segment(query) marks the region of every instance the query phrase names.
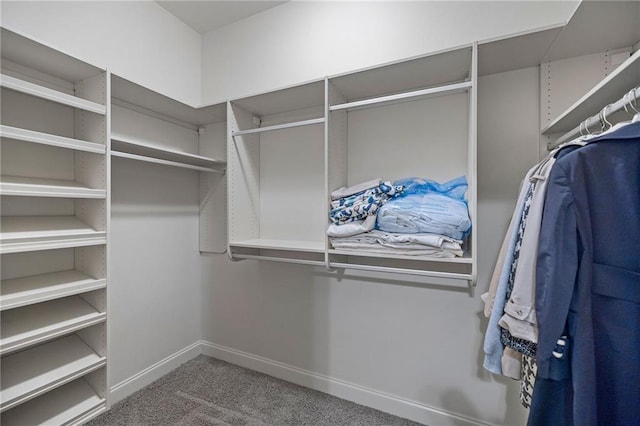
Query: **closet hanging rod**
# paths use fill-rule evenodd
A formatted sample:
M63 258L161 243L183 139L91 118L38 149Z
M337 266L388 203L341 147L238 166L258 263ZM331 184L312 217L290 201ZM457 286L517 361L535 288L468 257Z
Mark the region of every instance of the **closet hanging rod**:
M274 261L287 263L308 265L317 266L325 266L325 261L319 261L300 259L295 259L276 257L262 256L258 255L238 254L231 254L232 259L248 259L257 260Z
M276 125L258 128L246 130L232 131L232 135L233 137L241 135L259 133L290 128L318 124L326 122L323 116L322 118L313 119L294 122Z
M364 265L335 262L330 262L330 268L352 269L378 272L393 273L399 273L420 276L439 278L463 280L471 282L474 287L474 285L472 274L445 272L422 270L418 270L403 268L388 267L380 266Z
M640 87L636 87L627 93L617 101L604 107L599 113L592 116L583 121L576 127L563 135L553 142L549 142L547 145L547 150L550 151L554 149L558 146L579 136L584 131L597 124L601 125L601 114L608 116L622 110L633 101L635 107L640 100Z
M436 87L391 95L368 99L330 106L328 110L333 111L368 106L418 97L439 94L444 94L466 90L472 87L472 81L467 81L465 82L457 83Z

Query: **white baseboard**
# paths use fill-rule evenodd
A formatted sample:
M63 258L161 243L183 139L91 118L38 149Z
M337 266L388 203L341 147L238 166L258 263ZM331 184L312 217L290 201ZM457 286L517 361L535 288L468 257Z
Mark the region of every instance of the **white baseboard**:
M347 400L404 418L412 420L426 425L449 426L487 426L488 423L454 414L413 401L344 381L258 356L206 341L201 341L201 353L224 361L266 374Z
M148 385L188 361L201 354L201 342L196 342L183 349L152 365L123 381L111 387L108 402L109 406L114 403L126 397Z

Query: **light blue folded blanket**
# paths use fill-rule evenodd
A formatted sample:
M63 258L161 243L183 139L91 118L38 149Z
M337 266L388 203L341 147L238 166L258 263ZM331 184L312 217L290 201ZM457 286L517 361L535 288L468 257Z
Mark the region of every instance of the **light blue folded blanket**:
M463 180L464 184L456 184L455 195L448 193L454 190L449 191L426 189L412 193L409 184L409 195L402 194L398 197L390 200L379 208L377 215L376 229L388 232L413 234L422 233L428 233L444 235L462 241L468 234L472 225L469 216L467 204L463 197L464 191L460 194L462 188L466 189L466 179L462 177L450 182ZM406 180L393 184L406 184ZM445 182L440 188L447 186Z

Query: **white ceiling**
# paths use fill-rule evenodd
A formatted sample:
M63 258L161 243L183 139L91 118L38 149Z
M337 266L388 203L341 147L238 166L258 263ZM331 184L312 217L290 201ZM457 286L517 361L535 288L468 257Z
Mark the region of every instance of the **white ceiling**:
M233 0L217 1L219 0L201 0L197 1L189 0L173 0L171 1L157 1L158 4L196 31L202 34L251 16L286 2L284 1L255 1Z

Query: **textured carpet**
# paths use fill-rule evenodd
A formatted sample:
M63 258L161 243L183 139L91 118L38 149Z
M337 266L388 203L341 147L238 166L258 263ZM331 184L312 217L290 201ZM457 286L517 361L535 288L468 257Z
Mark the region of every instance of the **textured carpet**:
M110 410L87 424L91 426L184 425L244 425L365 425L369 426L382 425L418 425L413 422L316 391L312 390L218 360L200 355L153 383L112 406Z

